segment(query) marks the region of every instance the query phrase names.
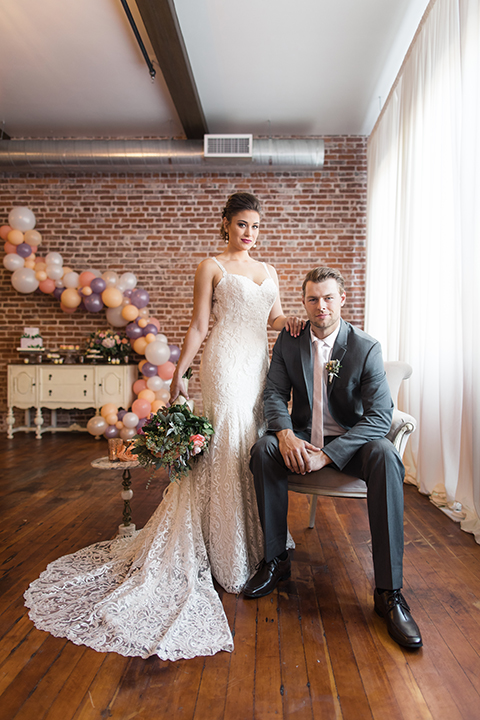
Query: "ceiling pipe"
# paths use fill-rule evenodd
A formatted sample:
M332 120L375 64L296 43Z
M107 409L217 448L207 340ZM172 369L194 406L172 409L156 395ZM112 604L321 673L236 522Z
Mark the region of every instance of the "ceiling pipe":
M186 173L233 172L250 173L272 171L310 172L322 170L324 161L324 140L312 138L292 139L253 139L253 158L205 158L202 140L8 140L0 142L0 172L51 172L57 174L75 172L182 172Z

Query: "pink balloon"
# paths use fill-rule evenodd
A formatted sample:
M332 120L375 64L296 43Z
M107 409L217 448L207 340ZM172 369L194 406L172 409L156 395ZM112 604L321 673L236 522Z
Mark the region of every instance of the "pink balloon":
M147 388L146 381L143 379L138 379L133 385L133 392L137 395L143 390Z
M4 244L4 250L6 254L16 253L16 246L11 243L7 241Z
M132 412L134 413L141 419L149 416L151 412L151 403L144 399L137 398L132 405Z
M89 286L92 280L96 277L94 273L89 271L85 271L80 274L79 279L80 287L82 287Z
M55 289L55 282L51 279L47 278L46 280L40 282L39 284L39 288L43 293L48 294L53 293Z
M0 238L6 241L7 239L8 233L13 229L8 225L2 225L0 228Z
M69 308L60 303L60 306L63 312L70 314L74 313L77 309L77 307L71 308Z
M172 362L168 361L158 367L157 373L159 377L163 380L168 380L172 378L175 370L175 366Z
M147 319L147 323L152 324L156 327L159 332L160 328L160 322L155 318L150 317Z

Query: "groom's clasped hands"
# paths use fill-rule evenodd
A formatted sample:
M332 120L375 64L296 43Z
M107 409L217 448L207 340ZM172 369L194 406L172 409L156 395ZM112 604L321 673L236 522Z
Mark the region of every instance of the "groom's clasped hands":
M291 429L286 429L277 433L279 444L279 450L288 469L293 473L305 475L305 474L319 470L327 465L332 463L332 460L319 448L307 441L303 440L294 434Z

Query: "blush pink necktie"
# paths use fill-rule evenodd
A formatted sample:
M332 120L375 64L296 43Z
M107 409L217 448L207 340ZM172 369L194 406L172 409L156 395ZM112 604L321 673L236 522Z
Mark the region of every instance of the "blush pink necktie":
M315 340L314 344L313 389L312 420L311 443L321 449L324 443L323 430L323 395L324 369L323 344Z

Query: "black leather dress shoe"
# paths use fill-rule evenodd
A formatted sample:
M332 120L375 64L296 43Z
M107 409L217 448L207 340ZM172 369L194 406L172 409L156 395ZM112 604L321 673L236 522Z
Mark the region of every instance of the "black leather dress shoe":
M262 597L271 593L280 581L288 579L291 574L291 562L289 557L282 561L277 557L268 563L262 560L257 571L253 577L248 581L243 590L244 597L254 599Z
M410 609L400 590L386 591L380 593L375 589L374 596L375 610L381 617L385 618L388 631L391 637L400 645L407 648L413 649L422 647L423 643L419 629L410 612Z

